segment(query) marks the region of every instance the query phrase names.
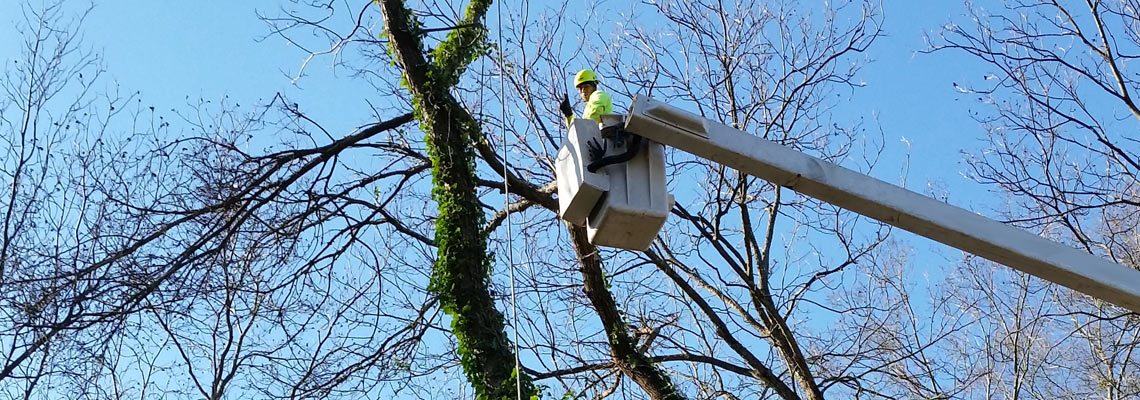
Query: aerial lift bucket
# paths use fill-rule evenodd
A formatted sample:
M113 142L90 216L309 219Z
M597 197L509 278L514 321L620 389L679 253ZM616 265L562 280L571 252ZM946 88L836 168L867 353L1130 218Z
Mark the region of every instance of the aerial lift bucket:
M591 120L574 119L567 138L559 152L556 162L556 175L561 217L572 224L586 226L590 242L596 245L634 250L646 250L663 227L673 203L673 198L667 191L665 180L664 146L646 139L633 140L620 130L624 123L624 116L611 114L603 116L602 127L616 127L606 131L617 131L610 137L603 137L599 124ZM633 146L632 159L603 166L591 173L587 167L592 161L588 145L591 141L602 144L605 158L628 153Z

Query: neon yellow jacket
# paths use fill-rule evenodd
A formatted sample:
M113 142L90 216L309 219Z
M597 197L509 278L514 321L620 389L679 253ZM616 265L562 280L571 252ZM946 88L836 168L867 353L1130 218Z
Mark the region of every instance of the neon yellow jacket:
M583 114L581 118L590 119L600 123L601 121L601 115L606 114L613 113L613 107L612 100L609 94L597 89L590 96L585 106ZM567 123L571 124L575 116L572 115L567 118Z

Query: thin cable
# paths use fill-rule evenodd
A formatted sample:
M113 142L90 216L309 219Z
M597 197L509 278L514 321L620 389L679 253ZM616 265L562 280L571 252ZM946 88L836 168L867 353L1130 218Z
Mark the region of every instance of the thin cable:
M481 124L488 120L486 114L484 99L484 90L487 85L485 84L480 84L479 87L478 96L476 104L479 104L478 120ZM479 76L481 80L486 76L485 71L486 69L487 57L480 57L480 65ZM467 385L461 383L459 386L461 390L460 398L465 398L464 396Z
M506 125L507 117L507 110L505 102L505 66L502 48L503 44L502 35L502 0L496 3L497 8L498 44L500 93L499 97L501 108L501 124L503 171L504 203L509 275L511 296L512 314L514 329L514 351L515 365L514 370L516 381L516 394L517 400L522 400L521 376L519 342L519 325L515 276L515 265L513 257L513 239L511 217L509 184L508 173L509 175L508 142Z

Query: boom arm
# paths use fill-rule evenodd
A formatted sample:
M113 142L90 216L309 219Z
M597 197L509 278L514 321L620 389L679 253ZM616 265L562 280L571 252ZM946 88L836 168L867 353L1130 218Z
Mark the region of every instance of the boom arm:
M965 210L819 159L648 98L636 97L624 129L653 141L691 153L821 200L1005 265L1140 313L1140 272Z

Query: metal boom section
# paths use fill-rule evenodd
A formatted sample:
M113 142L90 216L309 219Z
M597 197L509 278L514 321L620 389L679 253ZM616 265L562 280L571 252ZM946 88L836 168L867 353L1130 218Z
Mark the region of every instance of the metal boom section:
M933 240L974 254L1131 310L1140 313L1140 272L954 206L819 159L652 99L637 96L625 123L625 130L657 142L721 164Z

